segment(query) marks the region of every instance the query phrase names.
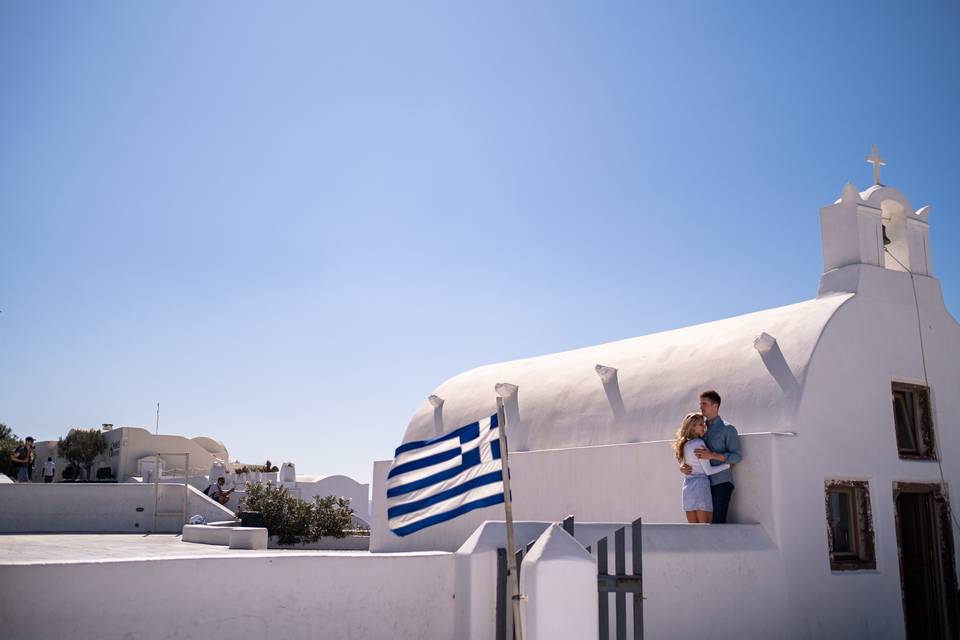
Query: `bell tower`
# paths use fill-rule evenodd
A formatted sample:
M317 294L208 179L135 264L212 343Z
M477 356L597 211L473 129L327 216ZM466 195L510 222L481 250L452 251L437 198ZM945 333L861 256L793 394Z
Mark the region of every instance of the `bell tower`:
M880 184L880 168L886 164L879 156L875 145L872 154L867 159L874 167L874 185L861 193L850 182L844 187L840 198L834 204L821 208L820 215L824 262L824 278L833 271L852 265L868 265L896 271L908 271L919 276L932 276L929 239L929 205L916 210L899 190Z

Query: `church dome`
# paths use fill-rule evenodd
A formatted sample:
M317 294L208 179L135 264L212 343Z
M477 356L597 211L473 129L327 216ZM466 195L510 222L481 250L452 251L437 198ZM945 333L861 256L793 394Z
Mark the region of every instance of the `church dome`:
M549 355L484 366L459 374L440 385L432 394L443 399L441 410L424 401L407 427L403 442L427 439L439 435L435 414L442 410L442 429L448 431L496 412L494 385L503 381L520 387L515 399L507 399L510 445L512 451L540 450L672 439L682 416L698 409L698 394L705 389L714 388L723 396L721 415L745 433L788 428L810 359L827 322L851 294L839 294L699 325ZM769 358L771 344L775 355Z

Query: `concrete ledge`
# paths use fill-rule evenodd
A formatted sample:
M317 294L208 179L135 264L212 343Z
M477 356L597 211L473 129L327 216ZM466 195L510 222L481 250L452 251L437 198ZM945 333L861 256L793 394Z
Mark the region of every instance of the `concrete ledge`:
M184 525L182 532L181 541L195 543L221 545L225 546L229 545L231 537L232 527L205 525Z
M234 549L248 549L263 550L267 549L268 543L268 532L266 528L244 527L237 527L229 529L229 548Z

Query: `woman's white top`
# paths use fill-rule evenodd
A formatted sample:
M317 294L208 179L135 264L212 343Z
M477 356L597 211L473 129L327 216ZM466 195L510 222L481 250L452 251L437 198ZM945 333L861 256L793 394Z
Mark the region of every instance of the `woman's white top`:
M698 447L706 447L705 441L701 438L695 438L685 443L683 448L684 462L692 468L692 473L689 475L703 475L707 476L715 474L730 468L730 464L712 465L710 460L697 458L694 452Z

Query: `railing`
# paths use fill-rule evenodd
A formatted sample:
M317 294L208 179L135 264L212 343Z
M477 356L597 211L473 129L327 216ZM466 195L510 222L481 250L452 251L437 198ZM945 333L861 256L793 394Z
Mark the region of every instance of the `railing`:
M608 536L596 542L596 553L598 568L599 640L610 640L609 594L615 594L615 631L617 640L626 640L627 635L626 594L632 593L633 634L634 640L641 640L643 636L643 595L641 519L637 518L631 525L631 574L626 573L625 527L621 527L614 532L614 575L608 572ZM592 545L585 548L591 553Z
M159 507L160 495L159 497L160 475L160 456L184 456L184 468L189 470L189 453L161 453L159 452L154 455L154 521L153 532L157 531L158 527L158 518L161 516L175 516L180 515L182 520L181 524L187 524L188 516L189 477L185 475L183 481L183 502L182 511L178 512L160 512Z

